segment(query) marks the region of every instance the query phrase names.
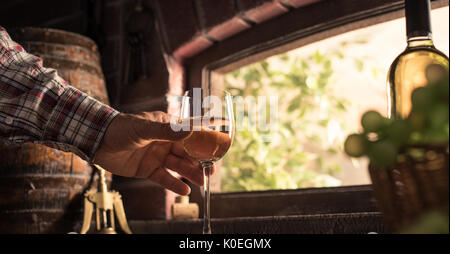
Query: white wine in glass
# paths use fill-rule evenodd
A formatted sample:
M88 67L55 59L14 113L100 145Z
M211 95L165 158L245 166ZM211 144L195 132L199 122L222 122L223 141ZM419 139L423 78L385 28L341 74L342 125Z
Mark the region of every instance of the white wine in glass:
M194 89L200 89L196 92L186 92L183 98L182 103L179 122L184 126L189 126L190 134L182 141L185 152L192 158L200 162L202 166L204 175L204 199L203 234L211 234L210 215L210 175L214 162L222 158L230 148L234 137L235 128L233 107L231 95L225 91L217 92L218 91L206 93L204 89L196 88Z

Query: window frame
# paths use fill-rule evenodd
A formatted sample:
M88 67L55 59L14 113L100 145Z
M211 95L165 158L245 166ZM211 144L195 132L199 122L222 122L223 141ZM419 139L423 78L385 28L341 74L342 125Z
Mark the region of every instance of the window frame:
M239 68L275 55L331 37L358 29L404 17L404 0L324 0L317 3L296 9L278 17L260 24L255 25L248 30L213 45L198 55L186 60L184 64L187 88L202 87L209 87L214 80L216 85L220 85L223 75ZM241 199L244 205L246 201L245 197L250 193L254 198L267 196L267 192L240 192L238 193L212 193L212 214L220 213L219 217L232 217L242 215L240 205L234 205L235 209L228 209L226 213L219 212L224 200ZM364 200L367 196L360 193L371 191L371 184L362 186L348 186L333 188L339 191L348 192L348 195L342 195L343 203L349 203L344 200ZM200 204L203 203L199 188L192 188L191 200ZM449 0L431 0L432 9L448 6ZM298 189L291 191L293 201L311 189ZM249 216L268 215L264 207L254 207L261 212L249 214ZM270 196L284 195L285 191L271 190ZM366 202L366 211L377 211L374 205ZM219 182L221 177L216 175L212 182ZM329 188L316 188L326 193Z

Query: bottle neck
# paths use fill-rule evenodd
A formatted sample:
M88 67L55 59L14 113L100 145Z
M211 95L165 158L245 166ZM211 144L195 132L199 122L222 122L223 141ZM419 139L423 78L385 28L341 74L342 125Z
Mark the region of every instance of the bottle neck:
M418 37L430 37L431 41L431 33L430 10L430 0L405 0L405 12L407 33L408 41L413 38Z
M434 44L432 39L431 32L429 36L413 36L409 37L408 35L408 42L407 40L408 46L408 48L419 47L434 47Z

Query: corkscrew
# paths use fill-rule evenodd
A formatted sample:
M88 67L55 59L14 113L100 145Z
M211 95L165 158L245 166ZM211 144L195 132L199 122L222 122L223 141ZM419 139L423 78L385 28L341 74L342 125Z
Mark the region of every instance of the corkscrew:
M92 189L88 191L84 194L84 215L82 227L80 233L85 234L87 233L91 225L92 216L95 208L96 228L96 233L101 234L117 234L115 227L115 216L116 214L121 230L127 234L132 234L127 222L122 200L121 195L116 191L108 191L106 183L105 170L96 164L92 166L97 169L99 173L99 181L98 190Z

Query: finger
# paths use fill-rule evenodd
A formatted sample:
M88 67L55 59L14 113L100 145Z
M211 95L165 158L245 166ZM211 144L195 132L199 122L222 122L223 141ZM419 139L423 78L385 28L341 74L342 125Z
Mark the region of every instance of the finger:
M186 137L191 133L188 131L184 131L182 128L178 129L176 124L156 122L144 119L137 119L133 127L138 137L144 139L149 139L169 141L177 141Z
M150 175L148 179L159 184L163 187L176 193L180 195L189 195L191 190L189 186L185 183L178 179L172 175L166 170L160 167L155 170L152 175Z
M181 142L174 142L176 143L172 143L171 152L173 154L179 157L185 158L191 161L194 165L195 166L197 166L201 168L201 163L196 160L191 158L186 152ZM214 163L211 172L211 174L214 174L215 170L215 165Z
M165 164L164 166L178 173L182 176L186 178L193 183L197 185L202 186L203 184L203 173L201 168L199 164L198 163L194 163L189 160L185 158L181 158L171 154L166 157Z
M215 164L213 164L211 169L211 173L209 174L213 175L215 173L216 169L216 168Z
M188 155L183 146L181 142L174 142L176 143L172 143L171 152L173 154L179 157L184 158L192 162L192 164L196 167L202 168L201 167L201 165L199 161L194 159ZM212 168L211 174L215 171L215 167Z
M189 157L189 156L185 150L183 145L182 142L174 142L173 144L172 142L171 153L172 153L177 156L182 157L188 158L194 161L196 161Z
M138 149L134 151L127 165L133 165L137 164L135 173L134 177L141 178L148 178L152 174L154 169L162 165L164 161L166 156L170 153L171 146L170 142L155 141L148 145L142 149Z

